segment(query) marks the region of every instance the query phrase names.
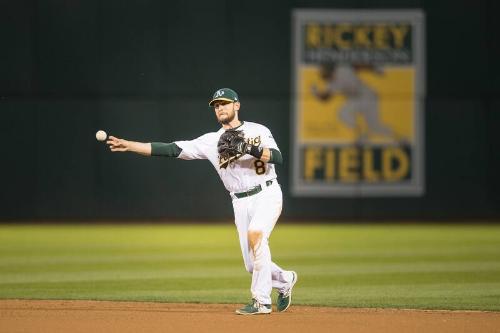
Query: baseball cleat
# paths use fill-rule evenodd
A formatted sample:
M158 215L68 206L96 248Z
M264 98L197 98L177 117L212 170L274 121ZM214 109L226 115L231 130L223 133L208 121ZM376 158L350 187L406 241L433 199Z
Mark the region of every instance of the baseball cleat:
M279 312L283 312L287 310L291 304L292 295L292 291L294 286L297 281L298 277L296 272L292 271L292 280L290 284L290 286L286 291L278 293L277 304L277 311Z
M250 303L243 307L237 310L236 309L236 314L245 315L270 314L272 312L272 308L271 304L260 304L257 300L253 299L252 299L251 303Z

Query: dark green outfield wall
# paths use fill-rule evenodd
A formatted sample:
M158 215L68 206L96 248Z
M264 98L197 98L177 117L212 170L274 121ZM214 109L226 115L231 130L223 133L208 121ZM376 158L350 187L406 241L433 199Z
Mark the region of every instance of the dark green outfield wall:
M2 186L0 205L0 220L23 220L65 218L231 218L232 211L229 198L211 165L205 161L192 162L109 153L93 136L98 128L115 135L143 141L169 141L192 138L219 127L206 103L214 90L228 85L238 91L242 100L242 118L263 123L271 128L287 162L291 162L290 149L291 9L296 8L422 8L426 14L427 64L425 109L426 193L424 197L362 199L296 198L290 195L290 167L286 164L277 169L285 196L284 217L301 219L328 218L386 219L495 218L500 217L500 155L499 151L500 91L498 31L499 25L492 1L476 1L472 6L455 1L119 1L65 0L25 1L2 2L0 13L2 47L0 69L0 137L2 144Z

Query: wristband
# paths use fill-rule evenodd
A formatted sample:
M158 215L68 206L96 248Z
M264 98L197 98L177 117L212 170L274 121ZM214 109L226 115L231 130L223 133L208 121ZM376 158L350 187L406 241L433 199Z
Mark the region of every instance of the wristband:
M259 146L251 145L250 144L250 149L247 150L249 154L259 159L262 157L263 153L263 148L257 147Z

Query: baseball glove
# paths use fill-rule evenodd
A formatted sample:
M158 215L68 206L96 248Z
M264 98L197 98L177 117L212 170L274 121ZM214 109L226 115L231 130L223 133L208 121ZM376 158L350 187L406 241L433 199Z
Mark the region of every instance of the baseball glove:
M243 131L239 130L229 129L224 132L220 137L217 145L218 149L219 156L225 159L230 159L235 157L236 155L244 153L246 149L247 143L245 142L244 135Z

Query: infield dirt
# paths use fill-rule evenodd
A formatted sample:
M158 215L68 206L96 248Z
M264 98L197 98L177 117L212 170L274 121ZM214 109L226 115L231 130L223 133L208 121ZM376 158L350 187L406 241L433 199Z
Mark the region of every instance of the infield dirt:
M228 304L188 304L129 302L84 301L0 300L0 332L14 333L19 332L112 332L236 332L240 333L249 332L369 332L373 333L382 332L386 333L397 332L423 332L427 333L440 332L500 332L500 312L379 309L363 309L292 306L287 312L256 316L241 316L234 314L234 310L242 305Z

